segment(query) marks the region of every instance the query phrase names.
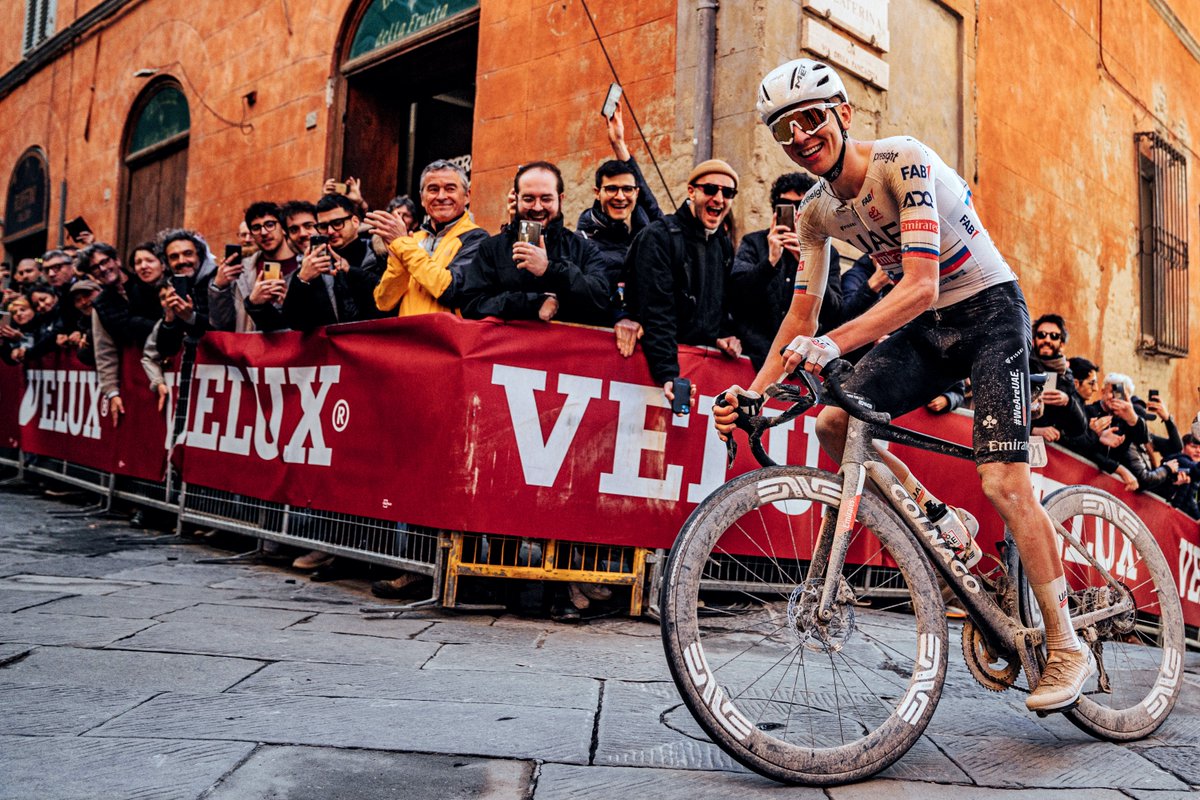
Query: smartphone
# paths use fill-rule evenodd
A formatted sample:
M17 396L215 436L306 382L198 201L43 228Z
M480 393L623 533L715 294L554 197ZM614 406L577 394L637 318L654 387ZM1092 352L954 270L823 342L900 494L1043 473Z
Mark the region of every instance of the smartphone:
M671 409L674 414L690 414L691 380L684 378L675 378L672 383L674 398L671 405Z
M237 256L240 261L242 254L241 244L231 244L227 243L224 247L224 260L228 262L231 257Z
M66 231L74 241L78 241L79 235L86 232L91 232L91 228L81 215L65 223L64 226Z
M177 295L184 298L188 297L190 293L190 280L188 276L180 275L172 275L170 279L171 286Z
M260 280L279 280L281 277L281 263L268 261L264 263L263 269L260 276Z
M542 226L540 222L528 220L519 220L519 226L517 240L523 242L527 242L535 245L539 243L542 233Z
M1114 383L1110 384L1112 397L1122 400L1127 400L1124 384L1120 383Z
M607 119L612 119L616 111L618 104L623 92L622 88L619 84L614 82L609 87L606 98L602 107L602 115Z
M1160 393L1158 389L1148 389L1148 396L1149 400L1154 401L1159 399Z
M4 312L0 317L0 327L12 327L12 314L9 312Z
M775 207L775 216L774 225L786 227L790 231L795 231L795 223L796 205L789 203L784 204L777 204Z
M1057 391L1057 381L1058 375L1054 372L1047 372L1045 375L1045 379L1043 387L1043 392L1050 391Z
M347 183L343 182L334 182L333 186L334 192L338 194L344 195L348 192L348 187Z

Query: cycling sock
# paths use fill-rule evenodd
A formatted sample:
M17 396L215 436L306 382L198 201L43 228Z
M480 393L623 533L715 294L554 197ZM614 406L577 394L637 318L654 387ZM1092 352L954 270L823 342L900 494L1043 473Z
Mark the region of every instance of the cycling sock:
M1044 584L1031 585L1035 597L1042 612L1046 630L1046 645L1048 650L1062 649L1069 650L1079 650L1082 646L1071 623L1067 600L1068 592L1065 576L1061 575L1052 581Z

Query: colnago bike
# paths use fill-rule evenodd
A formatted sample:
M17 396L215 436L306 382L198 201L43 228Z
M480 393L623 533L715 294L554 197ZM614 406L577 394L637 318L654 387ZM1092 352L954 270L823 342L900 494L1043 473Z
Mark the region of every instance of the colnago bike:
M988 690L1035 689L1046 657L1040 615L1009 533L998 550L970 571L944 543L915 500L876 456L875 439L973 461L972 449L895 426L863 398L843 392L839 381L851 368L841 361L826 368L825 398L851 414L842 469L836 474L807 466L774 466L759 441L765 429L807 411L819 398L817 381L802 371L808 391L780 383L767 394L793 404L782 416L738 419L762 468L730 480L695 509L678 535L665 572L660 601L663 640L672 675L688 708L712 740L746 767L781 782L830 786L861 779L883 770L904 755L923 733L941 697L950 644L939 575L968 613L962 628L962 653L972 675ZM1042 501L1054 524L1070 590L1069 607L1080 640L1094 652L1100 670L1066 717L1100 740L1127 741L1146 737L1166 720L1181 690L1184 634L1181 604L1170 569L1153 536L1131 509L1107 492L1088 486L1067 486L1048 495ZM736 601L713 613L722 595Z

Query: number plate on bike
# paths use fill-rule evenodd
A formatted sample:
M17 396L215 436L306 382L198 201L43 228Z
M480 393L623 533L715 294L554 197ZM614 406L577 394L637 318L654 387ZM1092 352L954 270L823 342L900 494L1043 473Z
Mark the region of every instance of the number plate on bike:
M1048 457L1045 442L1042 436L1030 435L1029 452L1030 467L1034 469L1042 468L1046 466L1048 462Z

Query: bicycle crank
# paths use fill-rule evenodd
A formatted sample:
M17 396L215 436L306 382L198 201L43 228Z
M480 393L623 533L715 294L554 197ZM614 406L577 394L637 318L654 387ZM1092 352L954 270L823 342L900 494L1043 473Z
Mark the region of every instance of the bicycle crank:
M998 692L1011 688L1014 684L1020 672L1020 663L1014 654L994 654L989 647L981 631L970 619L963 621L962 636L962 646L965 662L973 677L986 689Z
M822 621L819 616L824 579L811 579L797 586L789 596L787 610L789 626L801 645L814 652L831 653L841 651L855 629L855 614L856 596L846 580L841 577L838 584L836 597L831 607L832 617L828 622Z

